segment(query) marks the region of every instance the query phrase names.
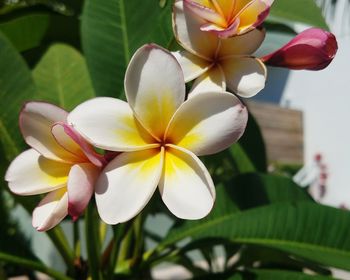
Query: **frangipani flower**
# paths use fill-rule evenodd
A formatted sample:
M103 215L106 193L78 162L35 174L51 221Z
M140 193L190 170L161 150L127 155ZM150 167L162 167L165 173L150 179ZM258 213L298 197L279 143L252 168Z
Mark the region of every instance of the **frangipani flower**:
M46 231L57 225L68 213L75 220L83 212L93 193L93 187L104 161L102 157L94 152L93 148L66 123L68 113L62 109L52 104L40 102L28 102L23 108L20 114L20 126L22 134L27 144L33 148L23 152L13 160L6 173L5 178L11 191L19 195L35 195L49 192L34 210L32 224L39 231Z
M337 42L335 36L331 33L318 28L309 28L299 34L288 43L280 49L270 54L263 57L262 60L267 64L272 66L283 67L296 70L322 70L328 66L334 58L338 48Z
M176 1L174 5L173 22L174 34L179 43L185 50L174 53L184 72L186 82L196 79L191 90L191 95L206 90L226 91L226 88L243 97L252 97L264 88L267 74L265 65L257 58L250 56L259 48L265 37L265 32L261 30L257 29L243 35L233 37L226 39L220 39L215 34L201 31L198 28L204 24L204 19L197 16L183 4L183 1Z
M114 98L95 98L80 105L70 113L68 120L78 132L97 147L121 153L104 168L96 184L95 197L100 216L107 224L116 224L129 220L139 213L150 199L158 185L162 199L171 212L179 218L190 219L199 219L208 214L212 207L215 199L215 189L210 174L197 156L215 153L224 149L239 139L245 130L247 119L247 110L236 97L228 93L206 92L185 101L185 85L182 71L175 58L168 52L155 45L146 45L135 53L126 71L125 90L128 103Z
M202 19L203 23L199 26L200 30L211 32L222 38L227 38L236 35L241 35L250 31L257 27L265 20L269 13L273 0L183 0L185 7L191 10L195 14Z

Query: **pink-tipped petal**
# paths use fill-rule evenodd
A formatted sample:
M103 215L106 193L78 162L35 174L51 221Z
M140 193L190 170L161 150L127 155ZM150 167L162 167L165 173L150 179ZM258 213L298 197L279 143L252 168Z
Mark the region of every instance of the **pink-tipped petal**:
M32 222L33 227L38 231L46 231L52 228L62 221L68 212L68 197L67 192L65 187L51 192L42 199L38 206L34 209L33 213Z
M69 162L77 162L78 157L64 149L62 146L57 143L51 132L52 125L57 122L65 122L67 117L68 113L62 109L52 104L41 102L29 102L24 105L20 114L19 121L22 134L27 144L38 151L41 154L47 158L58 161Z
M53 133L56 139L61 145L66 147L70 151L79 155L82 159L86 158L96 166L101 167L107 163L103 156L97 153L96 152L91 144L86 141L72 126L64 123L56 123L53 128ZM58 135L54 133L54 129L60 134ZM59 141L59 135L61 136L63 141Z
M331 62L335 56L338 48L337 41L333 34L324 30L317 28L310 28L301 33L280 49L270 54L263 57L262 60L267 64L272 66L283 67L295 70L321 70L327 67Z
M238 28L240 24L240 20L238 17L235 21L226 28L221 28L216 25L209 23L202 25L200 29L203 31L208 31L213 33L219 37L220 38L226 39L238 33Z
M173 29L175 37L181 46L186 50L204 59L211 60L215 55L216 50L218 45L218 39L216 35L210 32L204 32L200 30L201 26L207 23L207 21L199 17L194 15L192 11L185 6L183 0L176 0L174 4L173 13Z
M30 149L23 152L12 161L6 172L5 179L8 183L10 190L14 193L21 195L32 195L44 193L60 188L66 184L71 165L61 162L54 161L41 156L35 149Z
M68 214L75 220L81 215L87 206L91 198L94 191L94 186L97 179L100 173L100 169L92 164L89 163L75 164L71 169L69 175L67 187L68 193Z
M252 0L239 12L240 24L238 31L238 35L243 34L250 31L261 24L266 18L269 14L270 6L265 0Z
M208 7L202 5L194 1L188 0L183 0L184 4L184 8L185 7L193 13L193 16L198 16L198 17L210 22L214 23L217 25L221 26L225 26L226 25L226 21L223 16L218 13L212 9Z

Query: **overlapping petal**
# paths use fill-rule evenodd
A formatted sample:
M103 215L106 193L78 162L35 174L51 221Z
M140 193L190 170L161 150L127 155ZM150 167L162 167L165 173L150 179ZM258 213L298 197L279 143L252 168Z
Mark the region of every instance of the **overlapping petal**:
M49 193L43 198L37 207L33 210L32 224L35 229L39 231L47 231L55 226L64 219L68 212L68 195L65 187L64 187Z
M168 128L166 141L173 144L189 150L197 155L206 155L218 152L228 147L239 139L244 132L248 118L248 114L246 109L237 97L229 93L223 92L207 92L195 96L186 101L177 111Z
M79 145L65 132L65 125L63 122L59 122L52 125L51 130L53 136L56 140L58 144L62 146L64 149L82 159L86 159L86 157Z
M65 122L68 113L62 109L52 104L41 102L29 102L24 105L20 114L20 121L19 121L22 134L27 144L36 150L44 156L53 160L67 162L75 162L79 159L75 155L62 148L56 141L51 132L51 126L55 123L60 121Z
M127 221L137 215L147 203L153 194L156 188L160 178L163 166L164 150L159 148L142 151L123 153L110 162L102 172L96 184L95 196L99 214L102 220L109 224L115 224Z
M73 127L65 123L60 122L52 125L52 132L57 142L63 147L72 153L80 157L80 162L87 160L91 162L95 165L101 167L106 163L102 155L96 153L94 149L91 144L87 142L84 138L73 129Z
M196 95L205 92L211 91L215 92L226 91L226 85L225 76L222 69L220 65L216 65L195 80L192 86L191 91L189 94L189 98L191 98Z
M134 151L154 147L154 140L148 132L146 131L135 117L131 109L127 103L117 99L104 97L89 100L76 107L68 116L68 122L85 138L94 145L100 148L115 151Z
M125 79L125 89L128 102L138 119L151 134L158 139L162 138L169 121L176 110L185 99L185 86L183 74L180 66L174 57L167 51L156 45L145 45L138 50L132 58L126 72Z
M200 27L206 23L206 21L197 16L194 16L192 12L184 5L182 0L176 0L174 4L173 19L173 28L175 37L181 46L188 51L196 55L205 59L211 59L217 48L219 38L218 40L217 35L207 32L200 31Z
M170 145L166 148L164 167L161 179L159 185L161 196L163 201L171 212L176 216L183 219L199 219L204 217L209 213L213 206L215 199L215 188L208 171L198 158L192 153L181 148Z
M251 57L232 57L221 61L221 65L225 74L227 87L238 95L247 98L251 97L255 95L265 87L267 72L265 65L258 59Z
M100 173L100 168L97 167L90 163L81 163L73 166L70 171L68 181L67 187L68 195L68 212L71 217L75 220L81 215L87 206L94 192L94 185Z
M198 77L209 69L213 63L213 62L203 59L195 55L194 55L187 51L178 51L172 53L179 63L184 74L184 76L185 82L189 82Z
M218 56L222 59L229 56L246 55L251 55L260 47L263 42L265 38L265 30L255 29L251 31L242 35L233 37L220 41L220 46Z
M243 8L239 15L240 22L240 26L238 30L240 34L251 30L262 23L265 20L269 13L270 5L267 0L252 0Z
M45 193L60 188L66 184L71 164L53 161L42 156L34 149L26 150L13 160L6 173L5 179L8 183L10 190L15 193L21 195L31 195Z

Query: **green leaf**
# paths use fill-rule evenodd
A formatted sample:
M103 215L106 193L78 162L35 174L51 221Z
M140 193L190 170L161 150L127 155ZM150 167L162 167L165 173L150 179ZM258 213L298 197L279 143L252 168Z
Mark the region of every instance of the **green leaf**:
M50 18L48 14L41 13L43 14L32 14L19 17L10 20L6 22L0 23L0 30L11 40L12 44L16 47L18 51L22 51L30 49L39 46L49 26L49 22Z
M335 279L332 277L323 276L317 275L308 275L300 272L296 272L279 270L258 269L254 270L251 270L249 274L250 275L255 277L252 279L259 280L328 280ZM230 278L227 280L232 280L236 278Z
M235 177L231 181L226 183L227 191L240 209L247 209L272 203L300 201L313 201L310 195L303 189L293 182L290 178L277 175L269 175L254 173L249 173L245 174L242 174Z
M84 59L80 53L70 46L62 44L56 44L51 46L34 69L33 74L38 90L38 92L35 98L56 104L68 110L70 110L82 102L90 98L94 97L94 93Z
M275 0L272 6L270 16L271 14L272 19L281 22L287 21L304 23L312 26L319 27L324 29L329 30L324 18L321 10L316 4L314 0Z
M13 264L30 269L34 271L39 271L44 273L49 276L53 277L53 279L62 280L73 280L72 278L68 277L61 273L46 266L40 262L35 261L26 259L26 258L15 256L13 255L0 252L0 261L2 261Z
M221 238L225 238L237 243L259 245L281 250L327 266L331 266L350 270L350 240L348 237L350 233L350 213L346 211L320 205L310 202L278 203L242 212L232 211L225 211L221 206L222 201L218 200L216 206L212 213L205 219L198 221L187 221L177 227L170 230L169 234L161 244L160 248L173 244L188 237L196 238L208 238L212 237ZM228 200L227 198L225 208L229 210Z
M239 141L240 146L244 151L246 155L250 160L251 163L256 171L267 172L267 157L266 153L265 144L259 127L255 119L252 114L249 114L248 122L247 127L243 135Z
M149 1L129 0L113 0L104 2L102 6L99 0L86 0L84 6L82 18L82 39L83 49L85 54L95 90L97 95L102 96L110 96L117 97L122 95L123 91L124 72L129 61L134 51L143 45L143 44L153 42L166 47L171 43L173 37L171 27L171 9L172 1L167 1L166 5L163 9L158 0Z
M19 154L23 145L23 141L19 131L18 122L18 116L21 108L24 103L32 98L36 92L36 90L30 71L22 58L4 35L0 32L0 96L2 107L0 113L0 142L3 147L6 159L9 161Z

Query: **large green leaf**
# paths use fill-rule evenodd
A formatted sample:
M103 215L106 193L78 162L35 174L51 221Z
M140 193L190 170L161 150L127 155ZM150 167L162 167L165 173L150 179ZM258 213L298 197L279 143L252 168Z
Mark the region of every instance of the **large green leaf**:
M247 127L243 135L239 141L240 146L244 151L246 155L250 160L251 164L253 165L255 170L262 172L267 172L267 158L264 140L262 134L258 125L256 121L250 113L249 116Z
M269 175L253 173L247 173L235 177L230 181L226 183L227 191L240 209L247 209L272 203L281 202L304 201L313 201L310 195L296 184L289 178L277 175Z
M72 109L80 103L90 98L94 97L94 93L84 59L78 51L68 45L60 44L55 44L50 47L33 71L33 76L38 89L38 93L35 98L57 104L68 110Z
M350 213L346 211L320 205L308 202L298 202L294 203L279 203L242 212L238 212L214 213L204 220L193 222L185 222L180 226L171 230L168 236L162 243L163 246L169 245L188 237L199 238L215 237L220 238L227 238L232 241L238 243L260 245L278 249L325 265L350 270L350 241L349 237L350 233Z
M272 19L277 19L275 20L282 21L299 22L318 27L328 29L328 27L322 15L322 11L316 4L314 0L275 0L273 5L271 9L271 13Z
M0 96L2 107L0 111L0 142L3 147L3 151L7 160L13 159L20 151L23 144L22 138L19 132L18 121L18 116L21 108L24 102L31 99L36 92L35 86L28 68L24 61L4 35L0 32Z
M315 275L308 275L300 272L296 272L279 270L257 269L256 270L252 270L248 273L250 276L254 276L254 278L252 279L259 280L330 280L335 278L325 276ZM232 280L236 278L231 278L227 280Z
M44 37L47 30L49 26L49 13L40 13L22 16L12 19L6 22L0 23L0 29L11 41L18 51L22 51L30 49L39 46Z
M123 87L124 73L127 65L135 50L144 44L153 42L161 45L165 47L171 43L172 39L170 7L173 1L167 1L166 6L162 8L158 0L145 1L133 0L114 0L106 1L102 4L97 0L86 0L83 12L82 21L82 37L83 49L85 54L95 90L97 95L119 97L123 92Z

